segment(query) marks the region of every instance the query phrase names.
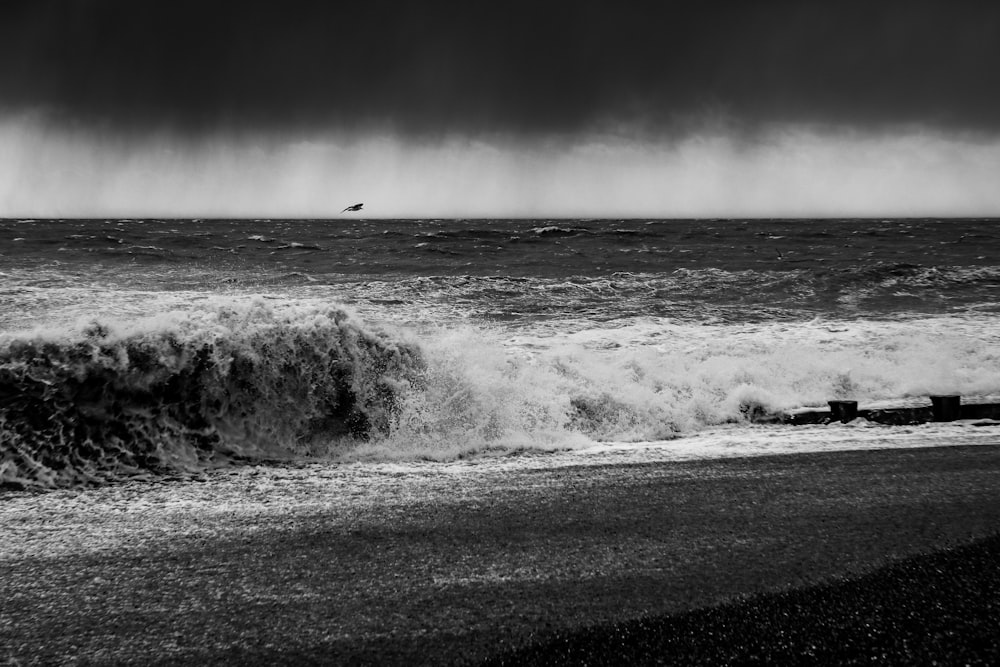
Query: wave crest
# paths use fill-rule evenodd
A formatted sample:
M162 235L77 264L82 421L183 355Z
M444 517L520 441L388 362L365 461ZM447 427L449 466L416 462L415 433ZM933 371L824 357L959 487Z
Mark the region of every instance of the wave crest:
M124 327L112 322L95 322L74 332L47 332L8 341L0 348L0 483L31 487L62 487L170 473L192 472L243 457L276 457L309 454L319 442L363 440L387 431L400 395L418 375L424 362L416 348L360 326L341 309L282 310L258 301L244 307L222 306L186 313L173 313Z

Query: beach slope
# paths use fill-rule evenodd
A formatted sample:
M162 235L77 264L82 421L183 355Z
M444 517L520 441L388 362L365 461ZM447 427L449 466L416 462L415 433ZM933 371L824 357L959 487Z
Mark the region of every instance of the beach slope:
M702 609L760 594L775 593L864 575L895 560L968 543L1000 530L1000 447L981 445L765 456L694 461L630 461L629 456L525 456L446 464L373 464L248 467L212 473L203 480L126 484L80 491L6 492L0 495L0 659L13 663L237 664L384 663L433 664L480 661L581 629Z

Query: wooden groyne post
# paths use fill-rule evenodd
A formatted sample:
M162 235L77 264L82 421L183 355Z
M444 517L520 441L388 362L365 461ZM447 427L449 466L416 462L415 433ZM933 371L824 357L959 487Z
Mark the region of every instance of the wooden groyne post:
M935 422L948 422L957 420L961 418L961 399L960 395L931 395L930 398L932 405L932 417Z
M846 400L836 400L828 402L830 408L832 420L838 420L843 423L847 423L857 418L858 414L858 402Z

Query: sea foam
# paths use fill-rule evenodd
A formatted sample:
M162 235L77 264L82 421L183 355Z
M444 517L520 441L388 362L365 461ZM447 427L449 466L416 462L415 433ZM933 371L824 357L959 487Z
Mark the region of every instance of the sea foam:
M0 339L0 482L22 486L57 487L198 471L243 460L321 458L335 461L440 460L532 450L574 449L605 442L663 441L691 435L718 425L748 423L759 415L846 398L867 402L923 397L930 393L1000 394L1000 336L990 318L967 316L874 321L814 320L795 322L688 324L664 318L624 318L608 323L536 322L531 327L448 323L411 329L389 324L375 325L323 299L228 298L210 298L149 318L112 317L9 335Z
M987 318L945 317L896 321L813 321L731 325L689 325L658 318L622 320L604 326L574 327L563 321L548 329L541 323L513 335L510 326L455 326L421 332L420 345L426 364L421 383L406 393L387 436L371 440L343 456L382 459L414 458L447 459L478 452L574 448L601 442L637 442L667 440L691 435L718 425L748 423L758 416L805 406L825 406L830 399L854 399L864 403L925 399L931 393L986 395L1000 393L1000 336Z

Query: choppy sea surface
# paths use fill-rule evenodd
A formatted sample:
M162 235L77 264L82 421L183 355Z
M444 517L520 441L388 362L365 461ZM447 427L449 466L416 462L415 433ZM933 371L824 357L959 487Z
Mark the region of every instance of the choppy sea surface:
M987 219L813 220L351 220L0 220L0 483L49 488L191 472L248 459L325 457L337 460L445 460L477 455L665 441L712 446L704 435L724 428L726 442L761 441L748 416L851 398L865 402L912 400L934 393L1000 395L1000 221ZM800 447L821 449L838 439L829 428L803 430Z

